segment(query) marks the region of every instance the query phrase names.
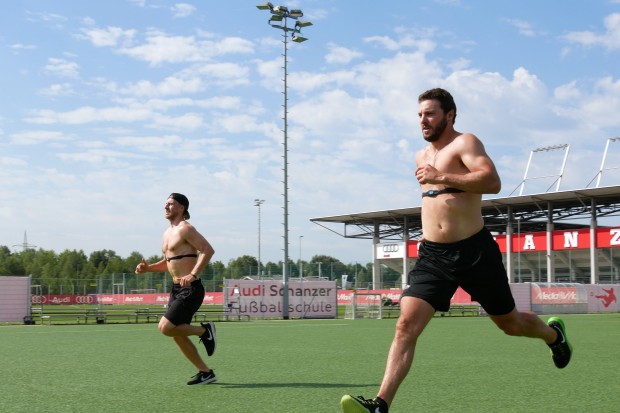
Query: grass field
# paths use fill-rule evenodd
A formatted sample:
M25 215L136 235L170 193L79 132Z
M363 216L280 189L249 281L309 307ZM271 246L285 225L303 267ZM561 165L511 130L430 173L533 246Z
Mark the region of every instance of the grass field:
M339 411L338 401L343 394L374 396L380 383L396 320L310 320L217 322L218 346L216 354L207 360L219 378L217 384L187 387L186 382L195 372L170 339L159 334L155 324L127 324L36 326L0 326L0 412L266 412L306 413ZM620 314L607 315L572 315L564 317L570 338L575 348L574 359L566 369L558 370L553 365L547 348L541 341L504 336L486 317L447 317L434 319L419 342L413 369L402 386L390 412L620 412Z

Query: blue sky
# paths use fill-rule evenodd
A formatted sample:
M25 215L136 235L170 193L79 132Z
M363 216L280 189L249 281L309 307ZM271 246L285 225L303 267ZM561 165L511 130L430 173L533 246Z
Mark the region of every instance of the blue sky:
M253 199L265 199L261 209L261 260L282 260L282 32L267 25L269 14L256 8L257 1L190 1L136 0L78 1L25 0L0 3L0 61L2 66L0 112L0 243L18 251L26 230L29 243L45 249L113 250L123 257L136 250L147 256L160 254L161 235L167 224L163 216L163 203L170 192L182 192L190 198L191 222L211 241L221 262L243 255L257 255L258 211ZM452 91L458 107L457 130L477 134L494 160L504 183L500 197L513 194L523 178L530 152L536 148L566 144L571 146L560 190L592 187L608 138L620 136L620 0L478 1L454 0L394 1L310 0L273 3L301 9L313 25L302 30L309 42L289 44L289 165L290 258L308 260L315 254L329 254L346 262L370 262L371 242L342 238L308 221L314 217L418 206L421 194L413 176L413 154L424 145L417 120L417 96L426 89L439 86ZM533 158L529 177L558 174L563 152L549 151ZM554 182L528 181L524 193L544 192ZM618 144L611 144L606 165L620 165ZM612 171L604 173L601 186L617 184L619 176Z

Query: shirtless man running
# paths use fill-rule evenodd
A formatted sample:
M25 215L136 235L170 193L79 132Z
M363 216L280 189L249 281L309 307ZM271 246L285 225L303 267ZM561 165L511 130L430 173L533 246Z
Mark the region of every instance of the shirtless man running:
M190 385L214 383L217 379L214 371L207 366L200 356L196 347L188 337L199 336L209 356L214 353L216 346L215 326L213 322L203 323L199 326L190 325L193 316L202 304L206 292L198 275L207 266L215 251L208 241L186 220L190 218L188 198L181 194L172 192L164 206L166 219L170 221L170 227L163 233L163 259L153 264L148 264L144 259L136 266L135 274L147 272L168 272L172 275L173 285L166 313L160 320L158 328L161 333L172 338L186 358L198 369L198 373L186 384Z
M401 309L380 390L374 399L344 395L340 401L344 413L387 413L400 385L410 370L417 340L436 311L448 311L453 293L460 286L481 305L495 324L508 335L542 339L550 347L553 360L557 368L563 368L569 363L572 349L566 338L564 323L558 317L551 317L546 323L533 313L520 312L516 309L500 251L490 232L485 228L481 212L481 194L495 194L501 190L500 178L481 141L474 134L455 132L456 105L450 93L442 89L430 89L419 96L419 116L422 134L428 145L417 153L415 176L422 189L422 238L417 262L408 276L409 286L403 292L400 302Z

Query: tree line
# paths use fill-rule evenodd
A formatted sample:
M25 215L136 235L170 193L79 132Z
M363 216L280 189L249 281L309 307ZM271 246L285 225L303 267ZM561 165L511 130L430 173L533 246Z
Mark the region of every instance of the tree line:
M87 255L81 250L67 250L57 253L51 250L37 249L26 249L14 253L6 246L0 246L0 276L32 276L32 284L43 284L49 287L46 293L55 294L60 293L57 286L72 284L79 280L88 285L94 285L103 277L112 274L133 274L136 266L144 256L138 252L133 252L126 258L121 257L111 250L95 251ZM361 264L357 263L345 264L336 258L325 255L314 255L310 261L289 261L289 277L299 277L300 273L305 277L319 277L332 280L340 280L343 274L347 274L350 282L366 287L372 280L372 263ZM282 276L283 262L273 262L261 263L260 274L256 257L245 255L231 260L226 264L220 261L212 261L200 276L203 280L215 285L224 279L238 279L243 277L264 278ZM384 266L382 270L382 277L385 284L390 286L399 282L400 274ZM153 262L161 260L163 256L150 256L146 261Z

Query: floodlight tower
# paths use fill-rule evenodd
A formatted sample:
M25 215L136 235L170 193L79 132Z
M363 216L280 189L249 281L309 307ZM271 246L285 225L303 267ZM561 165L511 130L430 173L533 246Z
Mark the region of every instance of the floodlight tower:
M271 15L268 23L274 28L282 30L284 51L283 56L284 60L283 73L284 96L283 103L283 150L284 200L284 238L283 283L283 319L289 319L289 300L288 291L289 269L289 251L288 206L288 111L287 78L288 74L287 69L287 63L288 35L291 34L291 41L299 43L309 40L301 35L301 28L313 25L308 21L297 20L303 16L303 12L298 9L289 9L284 6L275 6L270 2L257 5L258 10L268 10ZM295 20L295 27L288 27L288 18Z
M254 201L254 206L258 206L258 262L258 269L257 274L259 279L261 279L261 273L262 275L261 268L261 205L266 201L261 199L256 198Z

